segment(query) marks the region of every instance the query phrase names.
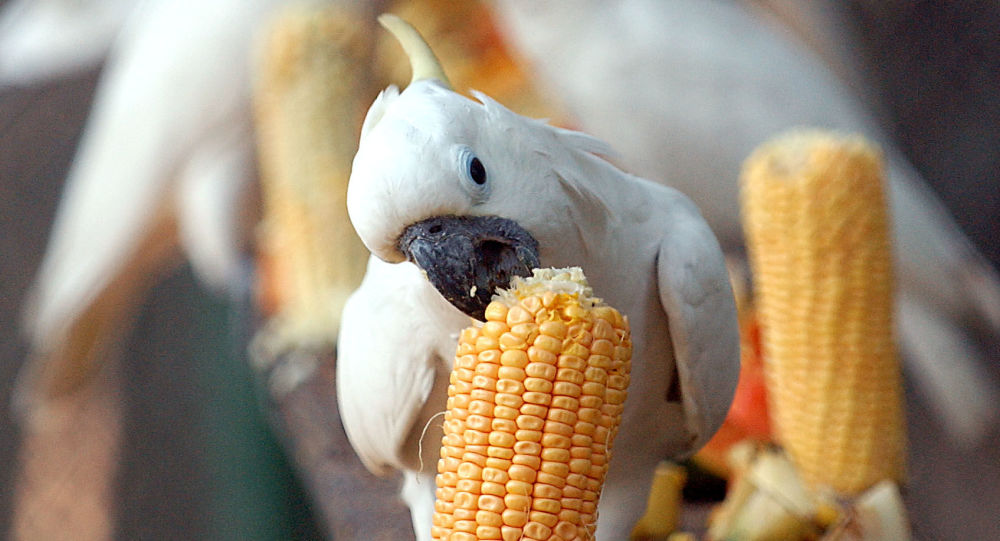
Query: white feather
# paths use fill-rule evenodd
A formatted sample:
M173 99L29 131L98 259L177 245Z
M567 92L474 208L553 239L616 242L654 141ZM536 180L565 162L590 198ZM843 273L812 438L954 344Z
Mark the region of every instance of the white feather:
M382 117L387 107L399 96L399 88L393 85L379 93L372 105L367 112L362 126L361 139L375 126Z
M470 323L469 318L447 303L427 281L417 267L408 262L392 264L371 257L363 283L345 305L337 346L337 396L341 417L350 442L366 467L374 473L385 474L394 469L435 472L442 419L432 420L433 415L444 411L443 392L446 388L459 332ZM421 455L419 441L424 441L428 444ZM437 400L429 400L437 385ZM427 422L435 423L425 433Z
M5 4L0 14L0 86L32 84L93 67L101 61L128 17L140 0L13 0Z
M240 229L247 221L242 217L249 211L240 206L246 203L244 196L253 178L252 166L254 157L253 140L249 117L237 118L220 133L212 133L194 150L179 174L177 192L177 207L180 241L192 266L203 283L220 291L231 286L245 257L242 251L248 233Z

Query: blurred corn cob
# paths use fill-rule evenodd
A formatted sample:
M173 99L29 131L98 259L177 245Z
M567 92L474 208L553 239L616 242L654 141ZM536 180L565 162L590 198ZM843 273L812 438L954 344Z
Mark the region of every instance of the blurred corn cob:
M479 1L455 2L451 0L399 0L390 4L389 10L416 27L428 42L434 44L435 53L443 65L448 67L447 74L457 92L466 92L471 88L481 91L523 115L551 119L556 123L567 117L560 104L549 96L543 96L506 48L487 3ZM388 80L403 82L409 80L410 68L408 59L401 53L395 39L387 33L378 33L376 51L380 67Z
M893 331L893 275L881 154L863 139L813 131L793 132L764 145L749 157L743 169L743 201L748 242L760 310L768 384L778 437L806 482L813 487L828 487L845 496L857 495L883 479L901 481L904 475L905 443L901 378Z
M784 451L748 441L730 447L730 485L727 498L710 516L708 539L749 541L822 539L832 541L910 538L897 484L905 474L905 437L902 413L902 390L892 328L892 272L881 159L879 152L863 139L816 131L794 131L759 147L745 162L742 179L744 214L754 282L770 408L778 440Z
M363 74L370 73L369 64L372 44L364 23L349 14L330 8L296 6L277 15L264 43L255 90L255 111L264 214L259 233L259 260L261 264L263 309L273 317L281 342L314 345L331 344L336 337L342 305L362 279L368 254L352 228L346 211L346 188L357 143L359 126L373 93Z
M627 320L616 310L593 298L580 269L543 269L527 280L515 278L510 290L493 301L486 310L486 322L481 328L470 327L461 334L451 380L438 473L433 538L453 541L483 539L525 540L540 539L591 539L596 525L597 505L626 395L631 361L631 343Z

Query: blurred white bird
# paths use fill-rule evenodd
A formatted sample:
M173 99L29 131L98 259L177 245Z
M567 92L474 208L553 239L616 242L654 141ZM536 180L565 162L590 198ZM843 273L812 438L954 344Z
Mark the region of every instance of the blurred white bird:
M150 285L169 260L178 258L182 246L205 283L220 290L240 276L239 194L252 178L251 71L255 33L280 0L151 0L138 3L113 41L80 146L69 173L48 246L30 298L25 323L35 357L25 366L14 403L24 414L39 399L69 391L95 371L117 341L126 320L142 297L135 293Z
M103 59L128 16L141 0L77 0L67 1L11 0L0 11L0 87L31 84L95 66Z
M899 328L908 368L958 443L974 444L997 419L1000 394L984 369L985 359L965 330L970 323L1000 337L1000 283L995 272L976 251L920 177L877 126L871 112L828 67L784 29L771 25L739 2L694 0L663 1L651 0L540 2L533 0L495 0L494 5L508 40L528 59L548 91L561 97L582 128L622 149L622 161L632 172L673 185L696 202L728 252L743 252L737 181L741 163L755 146L790 127L806 125L864 134L882 145L888 162L899 290Z

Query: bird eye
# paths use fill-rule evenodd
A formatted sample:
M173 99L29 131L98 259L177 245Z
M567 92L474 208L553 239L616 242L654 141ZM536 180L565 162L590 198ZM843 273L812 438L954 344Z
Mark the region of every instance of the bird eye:
M491 190L489 179L486 168L482 161L468 145L456 145L454 150L463 181L462 185L475 204L481 204L488 198Z
M477 184L482 185L486 183L487 177L486 170L482 163L477 157L473 157L469 163L469 174L471 179Z

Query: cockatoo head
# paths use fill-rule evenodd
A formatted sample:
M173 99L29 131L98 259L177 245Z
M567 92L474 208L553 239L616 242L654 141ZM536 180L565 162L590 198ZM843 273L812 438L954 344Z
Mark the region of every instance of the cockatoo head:
M402 93L392 86L380 94L366 116L349 183L347 201L350 218L363 242L377 257L390 262L411 261L423 269L431 282L444 297L466 314L480 319L496 288L507 287L513 275L527 276L539 265L538 242L530 232L544 217L532 216L524 201L545 200L554 183L530 181L541 173L527 142L518 141L520 124L537 122L514 114L484 95L477 94L478 103L452 91L432 52L411 26L396 17L384 16L379 20L396 35L410 56L414 71L413 81Z

